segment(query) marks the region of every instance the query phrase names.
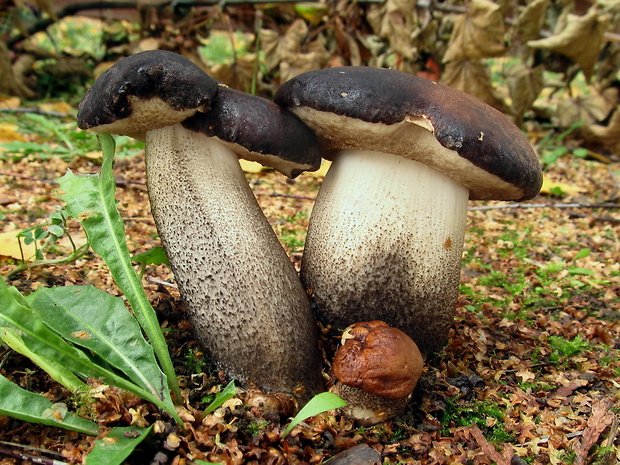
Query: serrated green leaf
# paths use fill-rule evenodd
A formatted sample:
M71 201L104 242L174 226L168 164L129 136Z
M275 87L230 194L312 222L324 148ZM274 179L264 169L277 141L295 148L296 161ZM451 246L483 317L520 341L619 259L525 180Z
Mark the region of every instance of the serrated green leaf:
M334 394L329 392L324 392L314 396L297 414L282 434L282 438L288 435L295 426L301 422L311 417L324 412L337 409L347 405L346 401Z
M127 310L122 300L92 286L67 286L52 288L40 288L26 298L35 312L41 317L44 323L68 341L88 349L122 372L132 381L172 405L164 375L161 371L150 346L143 337L139 325Z
M125 228L115 202L115 181L112 168L115 146L113 137L103 133L100 138L104 156L100 176L77 176L70 171L57 181L60 185L59 195L66 203L66 210L73 217L80 220L93 250L106 262L116 283L125 295L133 310L134 314L147 336L159 361L177 401L181 399L180 392L166 342L163 336L156 314L149 302L138 275L132 266L129 252L125 240Z
M66 405L64 408L51 402L42 395L30 392L16 385L1 375L0 376L0 414L8 416L33 423L39 423L62 428L90 435L98 435L98 425L94 422L80 417L66 410Z
M114 428L103 438L97 440L92 450L86 458L85 465L120 465L150 433L153 427L141 428L131 426L129 427L118 427Z

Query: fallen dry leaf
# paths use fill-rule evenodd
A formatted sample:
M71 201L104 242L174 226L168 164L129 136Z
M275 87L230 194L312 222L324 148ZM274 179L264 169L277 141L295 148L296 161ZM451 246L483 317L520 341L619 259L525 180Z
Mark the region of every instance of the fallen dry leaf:
M595 402L592 408L592 414L588 420L586 429L583 432L580 442L575 445L575 465L584 465L588 456L590 450L598 441L600 434L614 421L615 415L611 410L614 404L608 397Z

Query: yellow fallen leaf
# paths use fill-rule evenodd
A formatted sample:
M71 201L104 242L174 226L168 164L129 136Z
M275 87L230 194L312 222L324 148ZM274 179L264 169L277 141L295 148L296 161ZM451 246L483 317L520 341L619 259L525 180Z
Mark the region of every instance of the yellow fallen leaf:
M4 122L0 124L0 143L5 143L17 141L23 141L25 140L22 135L18 133L18 125Z
M4 95L0 95L0 108L16 108L20 107L21 103L21 100L17 97L13 97Z
M15 230L10 232L0 233L0 256L11 257L17 259L21 259L22 257L17 236L20 231ZM32 259L35 253L35 249L34 244L26 245L22 239L22 249L26 260Z
M553 191L558 189L565 193L570 195L582 193L584 192L582 188L569 184L550 180L546 175L543 175L543 183L540 192L541 194L552 195L556 193Z
M327 160L323 159L320 167L318 171L310 172L308 173L317 177L324 177L327 173L332 162Z
M242 159L240 159L240 164L243 171L247 173L258 173L263 169L263 165L257 162L250 161Z
M49 103L42 103L38 104L39 109L45 111L62 113L66 114L70 114L72 110L72 106L65 102L51 102Z

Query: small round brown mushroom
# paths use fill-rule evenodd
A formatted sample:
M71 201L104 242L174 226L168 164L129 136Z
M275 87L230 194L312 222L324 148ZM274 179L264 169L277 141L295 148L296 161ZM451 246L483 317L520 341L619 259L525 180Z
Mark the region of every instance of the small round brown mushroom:
M291 178L305 170L319 168L320 155L314 134L292 113L267 100L229 89L219 84L188 60L171 52L155 51L142 53L121 60L97 80L81 102L78 115L78 125L83 129L145 138L147 183L152 213L195 333L214 361L231 377L245 384L255 383L265 389L288 392L299 396L300 404L324 389L321 374L321 362L316 324L305 292L294 268L261 210L239 165L240 156L267 164Z
M341 67L303 73L283 84L276 93L275 102L289 108L316 132L324 157L334 160L319 191L311 216L302 262L301 279L312 294L319 320L341 329L357 321L382 320L401 329L413 338L425 355L438 351L445 343L456 307L468 199L525 200L534 197L541 187L542 174L538 157L524 135L507 117L474 97L444 85L393 70L367 67Z
M332 373L337 380L329 390L342 397L348 404L341 409L343 413L364 425L376 424L399 414L409 401L423 370L423 358L415 342L402 331L381 321L357 322L345 330L341 340L341 345L337 351L332 366Z

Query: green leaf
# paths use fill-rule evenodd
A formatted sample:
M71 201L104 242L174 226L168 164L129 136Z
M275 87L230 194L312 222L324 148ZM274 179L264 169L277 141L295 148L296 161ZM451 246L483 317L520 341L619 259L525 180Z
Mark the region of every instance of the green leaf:
M163 401L148 391L102 366L95 363L83 352L70 344L45 325L39 315L32 310L27 301L15 287L8 288L2 279L0 279L0 300L3 304L0 308L0 326L6 326L13 327L21 331L24 344L32 351L42 357L62 365L72 372L85 378L90 377L97 378L108 384L114 385L154 404L172 416L177 422L182 423L173 406Z
M221 406L226 401L234 396L236 392L235 389L234 381L231 381L221 392L217 394L215 398L209 405L202 414L202 418Z
M147 251L133 256L132 259L133 262L140 263L146 265L150 264L154 265L167 264L169 263L167 255L163 247L159 246L156 246Z
M154 395L172 404L166 384L164 375L159 368L151 347L144 338L136 321L126 308L122 300L92 286L67 286L52 288L40 288L26 299L45 324L67 340L77 345L85 347L122 372L137 385L149 391Z
M57 237L61 237L64 233L64 229L59 225L55 224L52 224L47 227L48 232L53 235Z
M579 250L579 251L575 256L573 259L573 261L579 260L579 259L588 257L590 255L591 251L589 248L583 248Z
M153 426L146 428L139 428L134 426L113 428L105 437L97 440L93 448L86 458L85 465L120 465L151 432Z
M569 274L576 275L591 275L595 272L589 269L578 267L572 267L568 269Z
M301 422L311 417L324 412L337 409L347 405L346 401L334 394L329 392L323 392L313 397L297 414L282 434L282 438L286 437L295 426Z
M588 157L589 155L589 150L585 148L577 148L573 150L573 155L579 158L581 158L583 159Z
M75 375L72 371L67 369L65 366L54 361L41 356L37 353L33 351L24 343L20 332L13 328L7 327L0 327L0 338L13 350L27 357L47 373L55 380L73 393L80 393L88 391L90 388Z
M21 388L4 377L0 374L0 414L8 416L32 423L39 423L71 430L90 435L98 435L98 425L94 422L80 417L66 410L65 404L54 404L42 395L33 393Z
M124 224L115 204L115 183L112 168L115 147L113 137L103 133L100 138L104 157L100 175L96 177L92 176L77 176L70 171L64 176L57 180L60 185L59 195L66 203L66 209L71 216L80 220L86 232L91 247L107 264L115 281L128 300L138 321L146 334L177 401L181 402L181 396L168 348L155 312L149 302L138 275L132 266L129 251L126 244Z

